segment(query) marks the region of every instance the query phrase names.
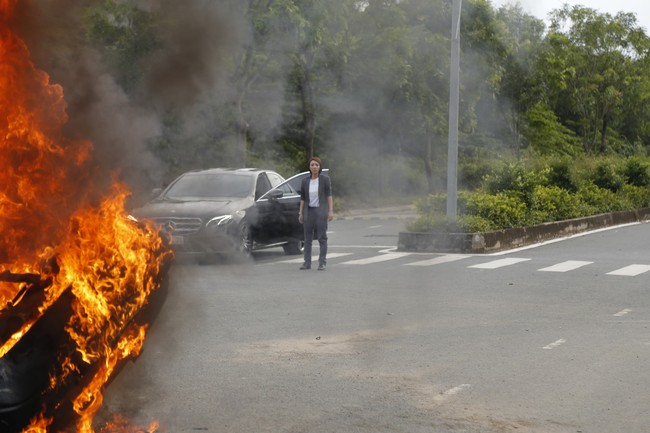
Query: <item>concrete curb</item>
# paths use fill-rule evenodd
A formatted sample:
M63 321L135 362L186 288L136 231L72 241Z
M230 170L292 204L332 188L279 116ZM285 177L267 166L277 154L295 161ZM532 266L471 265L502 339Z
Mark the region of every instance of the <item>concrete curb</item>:
M582 218L546 223L540 225L521 228L517 228L481 233L428 233L400 232L398 238L398 251L420 252L475 253L489 253L517 248L553 239L567 237L579 233L606 227L650 220L650 208L643 208L633 211L625 211L608 213Z

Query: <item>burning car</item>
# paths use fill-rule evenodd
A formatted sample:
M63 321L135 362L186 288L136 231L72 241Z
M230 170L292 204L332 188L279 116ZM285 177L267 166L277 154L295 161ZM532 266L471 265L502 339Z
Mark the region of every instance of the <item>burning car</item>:
M64 127L67 123L66 103L62 86L50 83L49 75L35 66L25 42L8 23L17 15L18 1L0 1L0 156L0 299L0 430L4 433L23 431L42 433L63 431L64 420L73 422L76 432L93 432L92 421L101 406L103 389L125 360L138 356L147 328L165 287L165 278L173 253L156 228L129 217L125 209L128 187L116 179L110 184L93 178L92 143L82 138L67 136Z
M303 250L303 229L297 218L300 198L295 186L306 173L302 173L287 180L274 171L252 168L229 169L224 167L186 172L178 177L153 200L142 207L133 210L132 214L136 219L151 221L169 233L173 250L178 253L198 255L225 254L235 252L246 254L258 249L281 246L288 255L301 254Z
M109 213L123 197L116 197L115 202L107 201L99 211L89 209L75 218L73 237L63 242L64 248L47 250L38 268L40 272L18 272L7 269L0 272L0 293L4 306L0 311L0 431L17 432L29 425L33 430L46 432L48 427L74 418L79 425L90 424L101 400L103 386L119 368L123 361L138 354L142 345L146 329L164 301L166 271L173 257L171 251L154 228L143 225L129 218L125 212ZM91 241L95 238L115 240L111 246Z
M123 194L104 202L100 210L88 209L72 218L70 235L59 248L47 249L34 271L22 272L6 269L0 273L0 299L4 300L0 315L0 427L2 431L19 431L29 422L34 431L46 431L47 426L54 425L62 419L78 418L78 424L89 424L101 401L101 389L125 359L137 355L143 343L145 330L164 300L166 271L174 256L154 228L137 223L120 210Z

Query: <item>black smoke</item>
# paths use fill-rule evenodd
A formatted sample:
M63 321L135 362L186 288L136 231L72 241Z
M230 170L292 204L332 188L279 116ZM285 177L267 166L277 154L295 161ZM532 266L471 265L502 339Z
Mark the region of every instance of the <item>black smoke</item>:
M101 195L112 182L112 176L116 174L131 187L138 202L145 198L150 188L161 184L164 167L151 151L150 144L162 134L162 117L171 110L189 112L201 99L212 96L222 81L221 64L225 50L232 42L229 14L213 2L195 1L150 1L136 2L139 7L151 14L161 46L143 60L144 84L136 95L126 93L111 74L101 53L89 43L84 26L84 17L89 8L103 3L96 0L60 0L38 1L27 0L18 2L18 11L15 29L28 46L35 65L49 74L51 83L63 86L69 119L64 131L69 138L88 140L93 144L93 177L97 184L97 193Z

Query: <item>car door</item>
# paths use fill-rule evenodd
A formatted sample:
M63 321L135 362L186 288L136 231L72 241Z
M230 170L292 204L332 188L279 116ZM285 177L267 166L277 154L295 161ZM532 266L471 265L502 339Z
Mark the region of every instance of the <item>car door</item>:
M302 239L303 235L302 225L298 222L298 216L300 199L300 195L291 185L289 181L285 181L261 197L256 203L260 217L260 234L267 243L281 242L290 239Z
M296 192L300 193L301 184L302 180L310 175L310 171L306 171L295 175L287 179L285 183L288 183ZM329 175L329 169L323 169L321 173Z

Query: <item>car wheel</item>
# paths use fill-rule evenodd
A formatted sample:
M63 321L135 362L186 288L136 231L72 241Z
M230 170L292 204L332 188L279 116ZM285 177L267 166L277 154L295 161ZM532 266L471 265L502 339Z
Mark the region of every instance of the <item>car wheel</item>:
M245 256L249 256L252 251L253 243L251 235L249 226L245 222L241 222L239 229L239 236L237 249L239 253Z
M303 253L304 251L304 241L292 241L282 246L286 255L299 255Z

